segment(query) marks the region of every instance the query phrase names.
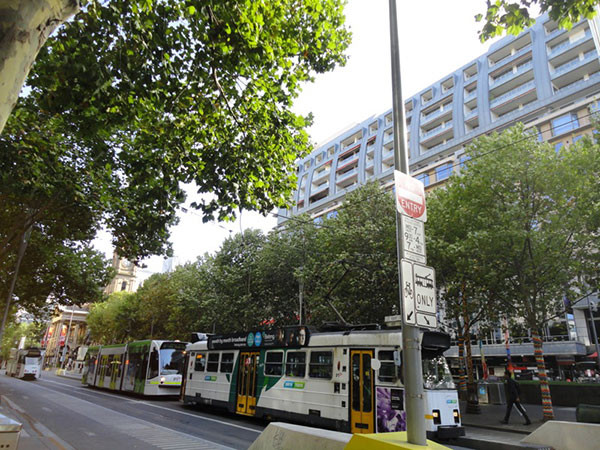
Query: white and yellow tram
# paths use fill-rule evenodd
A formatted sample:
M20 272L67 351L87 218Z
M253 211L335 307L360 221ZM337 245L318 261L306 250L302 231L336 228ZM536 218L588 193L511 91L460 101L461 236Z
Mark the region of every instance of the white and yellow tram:
M43 351L39 348L32 347L25 349L11 349L9 359L6 368L6 375L24 379L40 379L43 355Z
M145 340L123 344L88 347L82 383L92 386L113 390L154 396L167 395L179 395L184 367L186 342L172 341Z
M242 415L286 420L355 433L406 431L406 414L404 410L404 389L402 381L401 330L369 330L347 329L340 331L315 332L308 327L297 326L268 331L259 331L227 335L214 335L205 340L187 345L188 359L181 398L184 403L217 406ZM422 337L422 349L428 435L432 437L449 438L463 435L457 393L443 353L450 345L449 335L436 332L423 332Z

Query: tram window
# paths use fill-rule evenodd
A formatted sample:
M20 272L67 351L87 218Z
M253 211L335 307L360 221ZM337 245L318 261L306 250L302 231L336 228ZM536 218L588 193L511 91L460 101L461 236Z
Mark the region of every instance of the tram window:
M279 351L275 352L271 351L266 353L265 367L264 371L265 375L276 376L280 376L283 374L283 370L282 366L283 362L283 352Z
M159 374L159 359L158 350L154 348L150 354L150 358L148 370L148 379L154 378L158 376Z
M208 356L208 360L206 368L207 373L208 372L218 372L219 364L219 358L220 354L218 353L210 353Z
M286 371L286 376L297 377L303 378L305 376L306 362L306 352L287 352Z
M198 353L195 360L194 369L196 371L202 371L202 373L205 369L206 363L206 354L204 353Z
M233 353L222 353L221 359L220 372L225 373L230 373L233 371L233 367L234 355Z
M333 360L333 356L331 351L312 351L311 353L309 369L309 377L314 378L332 379Z
M378 380L382 382L395 382L397 378L396 366L394 360L394 351L383 350L378 352L378 358L381 363L381 366L378 372Z

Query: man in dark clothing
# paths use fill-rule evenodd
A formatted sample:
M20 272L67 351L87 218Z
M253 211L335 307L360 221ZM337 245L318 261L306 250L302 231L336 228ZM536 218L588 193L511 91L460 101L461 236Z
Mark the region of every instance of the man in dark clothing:
M531 422L527 415L527 414L520 402L520 389L518 384L511 376L511 372L507 370L505 371L506 385L506 393L507 407L505 416L501 423L508 424L509 419L512 409L513 404L515 405L518 411L522 414L525 419L525 425L531 424Z

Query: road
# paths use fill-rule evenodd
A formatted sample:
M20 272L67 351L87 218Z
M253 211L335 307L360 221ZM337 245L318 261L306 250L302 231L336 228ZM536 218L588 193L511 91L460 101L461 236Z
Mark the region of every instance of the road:
M247 449L265 427L266 423L233 415L215 413L193 407L184 407L175 399L151 399L114 394L110 392L85 387L77 380L57 376L49 372L44 372L40 380L26 381L0 375L1 414L7 415L25 425L19 443L19 450L47 449L116 449L150 449L173 450L198 449Z

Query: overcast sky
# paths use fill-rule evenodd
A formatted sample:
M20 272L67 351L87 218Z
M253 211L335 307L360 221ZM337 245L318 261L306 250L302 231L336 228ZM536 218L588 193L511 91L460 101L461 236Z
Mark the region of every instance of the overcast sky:
M346 10L347 22L353 34L353 42L348 51L350 57L347 65L324 75L317 76L315 83L306 86L295 104L295 111L301 114L314 113L314 125L308 130L315 144L323 143L351 125L361 122L374 114L380 114L392 106L388 4L388 0L349 0ZM481 25L475 22L474 15L485 12L485 0L425 0L415 1L397 0L403 96L408 98L487 51L490 44L480 44L477 33ZM249 228L272 229L278 220L273 216L265 218L255 213L244 212L236 223L204 224L199 213L189 209L187 213L180 213L180 223L171 230L175 254L180 262L192 261L206 252L214 253L228 235ZM149 267L138 272L138 279L145 279L152 273L161 271L163 258L154 257L144 263ZM103 232L95 242L96 247L111 257L112 251L109 235ZM193 201L193 192L189 193L187 204Z

